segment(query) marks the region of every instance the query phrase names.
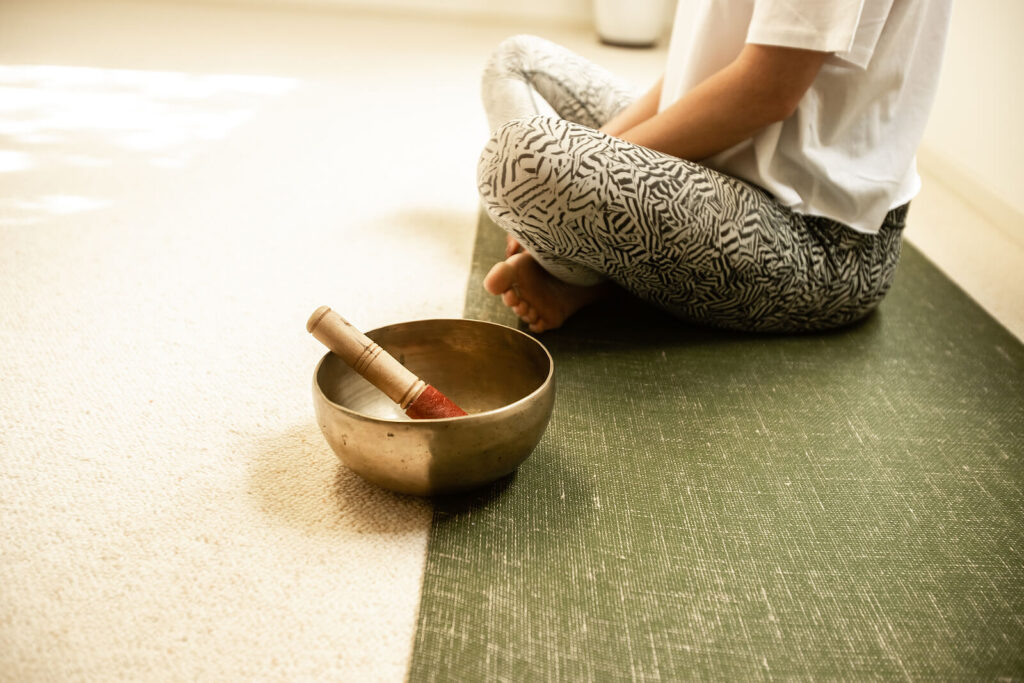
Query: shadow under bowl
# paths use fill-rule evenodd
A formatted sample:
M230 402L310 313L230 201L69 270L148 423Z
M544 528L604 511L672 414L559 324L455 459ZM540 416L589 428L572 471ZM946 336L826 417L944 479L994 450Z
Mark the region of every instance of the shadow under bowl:
M548 351L539 341L520 331L497 323L460 319L435 319L398 323L365 333L417 375L442 392L470 414L460 417L411 421L395 403L328 351L314 372L313 395L317 419L324 436L342 463L370 482L396 492L418 495L436 495L468 490L493 482L513 472L534 450L550 419L555 397L554 363Z

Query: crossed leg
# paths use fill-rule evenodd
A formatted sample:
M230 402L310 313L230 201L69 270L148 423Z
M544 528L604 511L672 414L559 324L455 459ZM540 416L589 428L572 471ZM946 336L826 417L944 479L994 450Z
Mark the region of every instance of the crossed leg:
M483 75L483 98L493 132L509 121L538 115L553 116L594 128L611 118L634 98L632 88L609 72L559 45L534 36L520 35L505 39L492 56ZM509 232L506 260L495 265L484 279L484 287L490 293L498 296L535 332L556 328L580 308L605 296L612 289L601 276L577 265L541 254L529 248L523 249L513 232Z
M847 324L871 311L888 289L898 258L906 207L891 211L878 235L863 235L828 219L797 215L758 188L709 169L605 135L594 128L616 112L602 106L600 78L582 77L583 88L572 90L573 78L587 68L573 66L574 73L546 73L574 62L563 54L537 55L548 47L534 39L512 39L485 74L485 92L510 103L526 81L529 96L540 95L558 114L524 111L505 123L492 116L493 135L483 151L478 168L478 189L487 214L526 250L494 266L483 283L536 332L556 328L580 308L606 295L613 283L685 319L726 328L777 332L827 329ZM519 97L523 109L530 109L530 97ZM563 108L584 120L573 121Z

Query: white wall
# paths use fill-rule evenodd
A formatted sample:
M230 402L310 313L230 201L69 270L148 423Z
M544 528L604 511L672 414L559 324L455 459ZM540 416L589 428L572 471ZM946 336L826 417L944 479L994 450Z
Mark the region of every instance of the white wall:
M954 2L953 17L938 95L919 155L922 170L929 171L962 194L964 199L1019 239L1024 240L1024 103L1020 90L1024 84L1024 2L1020 0L959 0Z

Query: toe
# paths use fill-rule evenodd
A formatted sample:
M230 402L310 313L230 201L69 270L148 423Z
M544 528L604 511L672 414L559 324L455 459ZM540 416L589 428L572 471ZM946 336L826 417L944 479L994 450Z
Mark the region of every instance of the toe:
M514 282L514 270L505 262L499 262L493 266L489 272L485 277L483 283L485 289L490 293L494 295L502 294L510 290Z
M511 308L515 306L520 303L520 299L518 295L514 289L507 289L502 295L502 300L505 305Z

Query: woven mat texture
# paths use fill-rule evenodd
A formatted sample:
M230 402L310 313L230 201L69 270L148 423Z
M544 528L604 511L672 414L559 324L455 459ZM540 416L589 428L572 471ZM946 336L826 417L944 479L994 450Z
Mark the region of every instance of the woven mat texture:
M896 283L875 316L841 333L790 337L738 335L689 326L626 298L581 314L561 330L541 335L555 358L559 393L552 421L540 445L514 476L473 494L436 502L409 680L765 680L794 677L822 679L1021 678L1024 667L1024 347L908 244ZM464 315L514 324L505 310L478 288L483 272L502 254L502 234L482 218Z

